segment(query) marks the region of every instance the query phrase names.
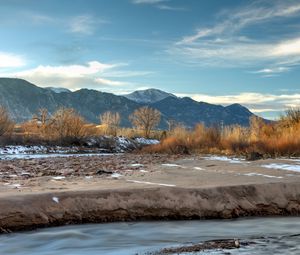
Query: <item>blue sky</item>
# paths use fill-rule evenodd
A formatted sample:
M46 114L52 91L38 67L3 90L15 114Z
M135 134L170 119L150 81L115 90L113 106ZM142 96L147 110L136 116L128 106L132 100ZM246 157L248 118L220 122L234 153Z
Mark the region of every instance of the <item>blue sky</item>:
M233 103L240 103L248 107L257 114L269 118L277 117L286 108L300 106L300 74L299 70L300 56L300 0L259 0L255 1L235 0L90 0L0 0L0 76L24 78L42 87L50 86L65 87L74 90L81 88L88 88L121 94L144 88L158 88L182 96L189 96L196 100L225 105Z

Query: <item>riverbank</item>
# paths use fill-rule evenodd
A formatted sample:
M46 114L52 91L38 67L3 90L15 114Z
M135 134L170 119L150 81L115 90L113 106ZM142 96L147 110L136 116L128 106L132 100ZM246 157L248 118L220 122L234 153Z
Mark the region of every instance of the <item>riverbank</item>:
M300 173L298 169L300 165L297 159L262 160L250 162L240 159L210 156L206 157L191 156L183 158L170 157L166 155L147 155L123 154L122 155L98 156L20 160L0 160L1 169L0 196L0 224L1 232L7 232L70 224L121 221L146 220L195 219L205 219L216 218L225 219L246 216L300 215ZM22 174L22 169L26 170L27 174ZM12 168L16 172L9 174Z

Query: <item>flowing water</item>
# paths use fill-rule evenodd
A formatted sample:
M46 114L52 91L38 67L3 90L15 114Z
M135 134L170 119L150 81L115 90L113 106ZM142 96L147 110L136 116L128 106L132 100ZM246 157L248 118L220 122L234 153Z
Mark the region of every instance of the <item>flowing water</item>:
M237 238L243 241L251 241L250 245L238 249L225 251L231 254L300 254L300 217L274 217L270 218L244 218L233 220L178 221L156 222L115 223L101 224L94 224L49 228L35 231L4 235L0 235L0 254L11 255L56 255L60 254L67 255L76 255L107 254L111 255L130 254L143 254L164 248L190 244L213 239ZM224 254L224 251L210 251L208 252L202 252L196 254Z

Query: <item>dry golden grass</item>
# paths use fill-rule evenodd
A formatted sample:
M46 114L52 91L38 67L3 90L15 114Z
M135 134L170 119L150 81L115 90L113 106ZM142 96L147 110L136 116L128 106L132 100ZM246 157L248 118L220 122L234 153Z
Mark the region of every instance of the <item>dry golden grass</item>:
M221 130L217 128L207 128L202 125L197 125L194 130L189 131L182 127L178 127L169 133L168 137L162 140L160 144L145 148L144 151L152 153L195 153L199 152L206 153L236 154L245 155L251 152L257 152L267 157L286 156L300 156L300 110L287 110L285 117L283 115L278 122L266 123L261 119L253 116L250 121L250 127L246 128L237 125L233 126L228 126Z

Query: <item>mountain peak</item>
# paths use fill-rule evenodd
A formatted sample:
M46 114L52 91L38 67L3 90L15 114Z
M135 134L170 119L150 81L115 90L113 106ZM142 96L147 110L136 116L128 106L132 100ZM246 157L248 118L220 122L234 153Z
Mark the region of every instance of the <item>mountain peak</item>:
M124 96L129 99L139 103L154 103L162 100L168 97L176 97L176 96L170 93L157 89L152 88L150 89L142 90L138 90Z
M45 89L49 90L56 93L69 92L71 92L69 89L61 87L45 87Z

